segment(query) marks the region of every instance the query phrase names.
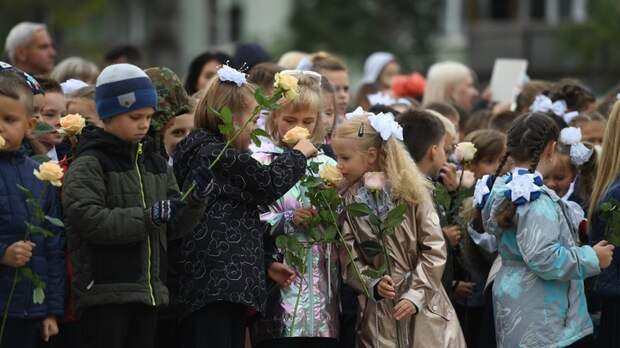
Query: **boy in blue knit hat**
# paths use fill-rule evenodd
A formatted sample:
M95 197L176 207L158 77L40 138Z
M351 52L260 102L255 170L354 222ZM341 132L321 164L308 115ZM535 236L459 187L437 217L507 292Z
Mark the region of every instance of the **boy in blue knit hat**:
M179 200L179 191L172 171L163 157L151 150L152 142L145 138L153 114L157 105L157 94L148 76L139 68L130 64L117 64L106 67L96 80L96 109L104 124L103 128L88 128L83 132L74 160L66 176L63 197L68 244L76 268L73 286L76 296L76 312L80 319L81 343L86 347L152 347L154 342L157 307L168 304L168 290L164 284L167 241L190 232L198 218L202 216L207 193L206 186L207 178L196 177L198 190L189 197L187 205Z

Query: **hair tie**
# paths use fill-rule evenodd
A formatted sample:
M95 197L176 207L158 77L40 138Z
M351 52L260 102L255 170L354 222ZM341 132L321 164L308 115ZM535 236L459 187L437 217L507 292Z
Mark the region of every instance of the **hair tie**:
M218 77L221 82L230 82L235 83L239 87L247 83L246 76L245 74L225 64L217 71Z
M279 73L281 74L290 75L295 77L300 76L308 76L310 77L319 83L321 82L322 77L319 73L309 70L305 70L297 69L295 70L284 70Z
M367 95L367 98L371 106L378 105L392 106L395 105L404 105L411 106L411 102L405 98L394 98L387 94L380 92L375 93Z
M567 104L565 100L557 100L553 103L550 98L544 95L538 95L530 107L530 111L535 112L540 112L547 113L551 112L557 116L562 118L566 124L569 124L573 119L579 115L578 111L567 112Z
M581 142L582 136L581 129L573 127L568 127L563 129L560 133L560 142L566 145L570 146L569 156L572 163L577 166L580 166L586 163L591 157L593 153L593 150L588 148Z
M511 171L505 185L508 189L504 194L505 198L511 200L513 204L517 205L517 206L532 202L539 198L541 194L543 185L543 178L538 172L531 173L527 170L522 168L516 168Z
M477 209L483 209L489 197L494 183L495 177L492 175L484 175L482 178L478 179L475 186L474 197L474 201Z

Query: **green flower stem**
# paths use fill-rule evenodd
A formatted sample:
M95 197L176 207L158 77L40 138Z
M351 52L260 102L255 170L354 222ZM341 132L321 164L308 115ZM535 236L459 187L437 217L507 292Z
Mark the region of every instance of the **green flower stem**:
M334 212L328 208L329 211L332 218L333 223L336 228L337 234L340 239L341 240L353 267L357 277L361 284L365 294L367 298L371 298L370 294L366 286L359 269L355 262L352 252L347 245L341 232L336 222L336 218ZM329 204L321 192L320 191L320 196L329 208Z
M302 262L302 268L300 271L300 283L298 291L296 298L296 302L294 308L292 321L291 326L289 332L289 336L293 337L295 325L296 320L296 316L299 305L300 300L303 287L303 283L305 278L306 268L305 258L307 257L307 253L310 251L307 248L306 253L306 254Z
M2 341L8 317L8 314L10 306L14 293L17 284L18 276L19 269L17 268L16 267L12 282L12 285L6 302L5 307L2 318L2 323L0 327L0 343L1 345Z

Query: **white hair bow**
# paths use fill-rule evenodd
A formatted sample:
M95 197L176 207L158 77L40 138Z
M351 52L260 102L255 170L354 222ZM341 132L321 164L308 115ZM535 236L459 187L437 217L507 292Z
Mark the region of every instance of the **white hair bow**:
M364 111L362 107L360 106L358 106L353 112L347 113L345 114L345 118L346 120L350 120L356 117L371 115L373 114L365 111Z
M585 163L589 160L593 153L593 150L585 146L581 141L582 136L580 128L571 127L567 127L562 130L560 134L560 142L570 146L570 151L569 155L572 163L577 166L583 165Z
M370 124L376 132L378 132L383 140L386 141L393 136L398 140L403 141L403 130L401 126L394 120L394 116L390 113L380 113L378 114L369 116L368 119Z
M378 105L382 105L389 106L401 104L402 105L406 105L410 106L411 102L404 98L400 98L396 99L385 93L379 92L378 93L366 95L371 106Z
M564 121L568 124L576 117L580 114L577 111L567 112L567 105L565 100L558 100L552 103L551 99L544 95L538 95L533 103L530 107L530 111L535 112L542 112L546 113L551 111L557 116L562 117Z
M237 87L241 87L243 85L247 82L245 74L227 65L223 65L217 72L219 80L223 82L231 82L236 83Z

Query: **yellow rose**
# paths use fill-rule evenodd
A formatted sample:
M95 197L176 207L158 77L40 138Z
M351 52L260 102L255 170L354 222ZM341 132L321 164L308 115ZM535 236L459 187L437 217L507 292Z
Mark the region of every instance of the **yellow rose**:
M63 133L69 136L73 136L77 134L80 134L82 130L85 126L85 119L79 114L69 114L68 116L62 117L60 121L62 132Z
M52 161L48 161L41 164L38 169L39 170L35 169L33 174L41 181L48 181L53 185L59 187L62 185L61 180L64 174L62 169L57 162Z
M320 170L319 174L320 178L333 185L334 186L338 186L343 179L344 179L343 176L337 167L332 165L326 165Z
M0 149L4 148L6 145L6 141L1 135L0 137Z
M468 162L472 161L477 151L477 150L474 144L470 142L462 142L457 145L455 152L456 158L459 162Z
M282 139L282 141L290 146L294 146L295 145L301 140L310 138L310 133L307 129L302 127L296 126L288 131L284 136Z
M298 97L298 79L291 75L287 74L277 73L274 78L275 79L274 88L284 91L284 97L289 100L292 100Z

